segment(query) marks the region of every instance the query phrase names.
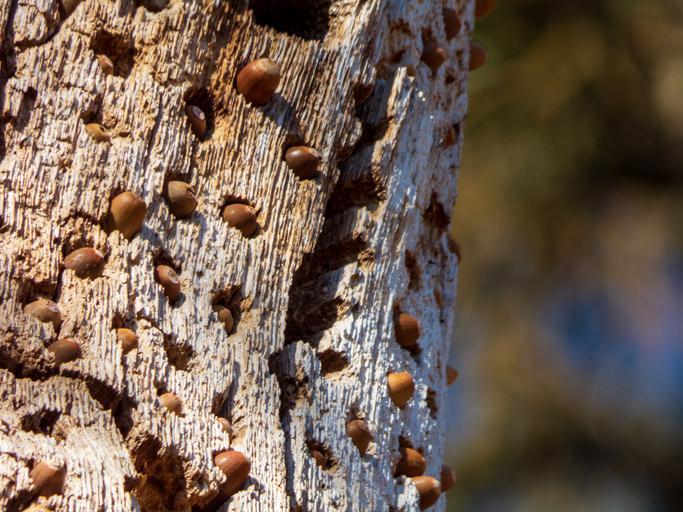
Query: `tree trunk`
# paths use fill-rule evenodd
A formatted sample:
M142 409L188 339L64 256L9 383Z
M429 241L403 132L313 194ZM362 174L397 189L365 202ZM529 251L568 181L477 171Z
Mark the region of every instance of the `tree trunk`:
M462 139L473 1L447 0L464 24L451 40L445 35L442 0L236 0L0 0L2 140L0 171L0 509L13 511L39 503L54 511L201 510L269 511L418 510L419 495L409 478L393 476L401 445L422 450L427 462L425 475L440 476L444 431L445 373L455 291L456 255L447 233ZM281 67L278 91L264 106L254 105L235 89L235 76L246 63L267 56ZM126 190L139 195L147 206L142 229L128 237L110 208L113 198ZM252 463L248 481L228 499L230 480L214 463L214 455L228 449L244 453ZM302 180L283 159L284 151L299 144L316 148L322 156L318 175ZM231 203L251 204L257 212L258 230L248 237L222 218L223 207ZM388 372L410 372L416 385L413 397L400 409L388 397ZM169 180L192 184L199 205L189 217L178 214L168 190ZM419 347L406 350L396 342L395 321L401 311L419 319ZM346 423L356 417L366 421L373 437L364 455L346 434ZM62 321L40 321L30 304L41 297L56 302ZM164 264L179 274L180 295L172 302L172 282L163 288L156 266ZM199 107L207 116L207 133L188 123L187 105ZM86 246L102 252L104 262L84 260L65 257ZM46 462L58 473L42 488L33 468ZM66 338L77 342L75 353L51 344ZM220 307L235 319L230 331L218 318ZM122 327L135 332L137 346L126 346ZM448 59L439 67L434 43L447 50ZM183 411L174 408L165 392L179 396ZM444 510L443 495L432 510Z

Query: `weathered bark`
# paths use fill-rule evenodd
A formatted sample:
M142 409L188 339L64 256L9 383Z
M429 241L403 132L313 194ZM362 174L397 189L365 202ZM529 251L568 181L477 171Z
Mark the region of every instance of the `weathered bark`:
M225 477L214 464L212 455L229 448L244 452L253 464L248 482L220 509L245 511L418 510L416 489L406 478L392 476L401 443L423 450L429 475L439 477L444 429L445 370L455 290L456 257L449 249L446 229L453 202L465 112L468 45L474 7L469 0L445 1L462 15L463 28L452 41L445 38L441 0L337 0L257 1L171 0L165 8L152 9L153 2L126 0L83 0L70 15L57 0L4 0L0 2L2 141L0 171L0 509L22 510L34 502L56 511L209 510ZM282 66L282 79L277 93L266 106L251 106L234 88L235 73L247 62L266 55ZM142 231L130 240L107 228L106 217L112 197L126 189L141 195L148 207ZM305 142L323 155L318 178L299 181L281 158L286 147ZM241 200L258 208L259 232L247 239L221 219L221 207L229 200ZM188 219L171 215L162 190L171 178L192 183L200 204ZM48 498L36 495L29 473L40 460L67 469L64 491ZM421 321L420 353L409 353L394 341L394 314L401 309ZM87 245L106 255L101 272L85 277L63 267L64 256ZM402 410L388 398L386 373L408 370L415 378L416 394ZM64 322L56 328L22 312L25 305L42 296L58 303ZM159 262L177 268L183 291L178 301L171 305L153 276ZM347 419L366 418L374 438L363 456L344 432ZM58 367L47 345L66 337L80 342L83 356ZM189 102L209 113L209 132L202 141L193 134L184 111ZM433 73L421 59L423 45L434 40L448 51L448 60ZM236 327L228 334L211 307L221 297L236 316ZM139 347L124 354L114 329L127 326L139 335ZM184 404L181 416L164 409L158 398L164 392L175 392ZM98 142L85 132L85 123L96 121L109 130L111 142ZM115 66L114 75L104 74L95 54L108 54ZM230 439L217 419L228 418L235 432ZM321 468L311 455L314 448L328 458ZM444 497L432 509L444 510Z

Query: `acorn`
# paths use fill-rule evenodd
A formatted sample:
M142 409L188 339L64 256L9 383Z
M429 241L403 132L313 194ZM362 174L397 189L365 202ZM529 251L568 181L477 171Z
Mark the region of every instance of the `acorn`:
M313 148L306 146L292 146L286 152L285 157L285 161L296 176L302 179L314 178L318 173L317 169L322 157L318 151Z
M430 68L433 74L435 74L440 66L446 61L447 55L446 50L435 42L426 42L423 48L423 52L420 59Z
M168 410L173 413L177 415L181 415L183 411L183 404L181 399L175 394L171 392L167 392L159 396L159 400L162 405Z
M224 325L226 332L230 333L234 326L234 319L230 309L220 304L213 305L213 311L217 313L218 318Z
M107 55L103 54L97 54L96 57L100 67L105 74L109 75L113 75L115 71L115 67L113 62Z
M233 203L227 205L223 210L222 216L229 226L239 229L244 237L251 237L256 231L258 227L256 212L251 206L240 203Z
M195 210L198 202L192 186L182 181L169 181L166 188L166 195L169 209L174 216L181 219L189 217Z
M457 379L459 375L459 372L450 366L446 366L446 382L449 386L454 383Z
M86 133L93 139L98 142L111 142L111 137L108 131L105 127L98 123L87 123L85 128Z
M103 254L99 251L91 247L84 247L73 251L64 259L63 266L67 269L75 271L78 274L90 273L96 271L102 263L104 258Z
M456 37L460 31L462 24L460 18L458 14L454 9L450 8L443 8L443 16L446 38L450 40Z
M229 435L230 439L233 435L233 430L230 422L225 418L220 417L217 421L221 427L222 430Z
M387 375L389 395L392 401L398 408L403 407L413 396L415 389L414 381L409 372L399 372L397 373L391 373Z
M446 492L451 489L454 485L456 481L456 474L453 469L446 465L442 465L440 477L441 481L441 491Z
M413 316L406 313L400 313L394 323L395 337L398 344L404 348L409 349L414 349L417 345L417 341L420 335L420 329L418 320Z
M225 483L221 486L221 494L226 498L231 496L241 489L244 485L248 478L251 467L250 461L241 452L230 450L218 453L214 458L214 462L219 469L224 473L227 479Z
M403 475L410 477L422 475L426 469L426 462L424 456L418 451L408 447L402 447L400 450L400 458L397 465L395 473L396 476Z
M421 510L426 509L435 504L441 493L441 487L438 480L429 476L416 476L411 478L412 481L415 486L420 497L420 502L419 502Z
M164 290L165 295L168 297L171 303L175 302L181 291L181 285L177 274L175 270L169 266L165 265L157 265L154 272L156 282L160 284Z
M47 347L47 350L53 353L54 358L57 365L75 360L81 357L82 355L80 344L72 339L68 338L63 338L54 342Z
M120 231L126 239L130 240L134 235L140 231L143 225L146 212L146 204L138 195L130 191L126 191L116 196L112 201L110 208L110 217L114 228Z
M475 18L478 20L483 18L487 16L492 13L495 9L497 5L497 0L476 0L475 9Z
M47 462L43 461L37 464L30 472L30 477L33 483L33 490L41 496L48 497L53 495L62 493L66 474L64 467L57 467Z
M28 304L23 308L23 312L31 316L44 323L52 323L55 329L58 328L62 321L61 311L57 304L50 300L41 298Z
M124 354L138 347L138 337L135 332L130 329L126 328L118 328L116 331L117 339L121 345Z
M316 449L312 448L310 451L311 455L314 459L316 463L319 467L324 468L327 462L326 458L323 453Z
M484 46L480 43L474 40L470 41L470 53L469 70L472 71L476 70L482 67L486 62L488 57L487 52Z
M256 105L262 105L268 102L278 87L280 79L280 67L274 62L266 57L250 62L237 74L236 85L238 92L244 96L246 100Z
M203 138L207 130L207 119L205 114L198 106L187 104L185 111L191 126L193 132L199 139Z
M355 446L357 447L361 454L365 454L372 438L372 435L365 420L359 419L355 419L346 423L346 430L347 434L351 439Z

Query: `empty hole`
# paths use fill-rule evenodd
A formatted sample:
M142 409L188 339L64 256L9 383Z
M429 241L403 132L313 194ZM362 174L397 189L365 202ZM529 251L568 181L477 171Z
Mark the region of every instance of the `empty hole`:
M408 272L409 278L409 286L411 289L415 289L419 288L420 284L421 272L415 256L412 252L406 252L405 258L405 262L406 268Z
M124 77L128 77L132 70L136 51L131 40L117 34L102 30L96 34L91 43L91 49L95 55L101 54L107 56L112 62L114 66L114 75Z
M438 411L437 398L437 393L431 389L427 390L426 402L430 412L431 417L435 419L437 418Z
M339 372L345 369L349 364L348 358L344 353L338 352L332 349L328 349L317 353L317 356L321 364L321 372L323 376L327 376L333 373Z
M135 0L136 7L142 6L147 10L154 13L160 12L168 6L170 0Z
M51 435L54 427L61 414L59 411L42 409L38 411L30 414L24 415L21 419L21 426L22 430L39 434Z
M187 343L183 343L171 336L164 336L164 349L167 355L168 362L178 370L185 371L189 370L191 361L194 356L194 349Z
M329 29L331 0L292 0L285 2L281 0L251 0L249 4L253 11L256 24L308 40L320 40L324 39Z

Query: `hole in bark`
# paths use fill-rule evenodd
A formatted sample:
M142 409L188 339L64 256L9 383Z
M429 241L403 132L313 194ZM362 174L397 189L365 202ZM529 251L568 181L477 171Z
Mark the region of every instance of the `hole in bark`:
M232 326L229 330L226 324L226 330L228 334L235 332L240 321L243 313L247 311L250 307L251 301L243 297L241 291L241 286L237 285L233 285L225 288L219 292L215 294L211 302L218 321L221 321L220 314L218 310L220 306L228 309L232 318Z
M214 98L206 87L198 89L190 89L185 95L185 114L187 111L187 107L192 105L198 107L204 113L206 120L206 131L203 137L199 139L203 141L211 138L215 127L214 106ZM189 120L187 122L189 126Z
M35 102L37 98L37 93L36 89L32 87L28 87L22 96L21 102L18 109L16 117L14 117L13 122L14 125L17 130L22 130L27 126L31 118L31 114L34 108Z
M436 391L431 389L427 390L426 402L428 407L430 411L430 416L435 419L437 418L438 410L438 403L437 405L438 400Z
M345 369L349 364L348 358L344 353L338 352L332 349L328 349L317 353L317 356L321 364L321 372L323 376L329 376L330 374L339 372Z
M408 272L409 278L409 288L414 290L419 288L420 284L421 276L421 272L414 253L410 252L406 252L405 258L405 262L406 268Z
M61 416L61 412L56 410L50 410L43 408L36 412L24 415L21 419L21 427L24 431L38 434L51 435L55 424Z
M134 424L132 416L132 411L137 407L137 403L125 395L115 406L112 411L113 418L116 426L124 439L126 439Z
M100 30L94 37L91 42L90 47L95 55L104 55L110 60L114 67L113 74L125 78L129 76L133 68L136 50L135 49L132 40L121 35L112 33L105 30Z
M338 462L329 447L315 440L310 439L306 441L311 457L315 460L315 462L323 471L334 471L338 466Z
M256 24L308 40L320 40L324 39L329 29L330 21L330 7L333 0L293 0L285 2L281 0L250 0L249 5L253 11Z
M431 197L430 203L423 215L425 222L440 230L444 230L448 227L450 219L446 213L444 208L438 200L435 191Z
M170 0L135 0L136 7L144 7L148 11L153 13L157 13L165 9L168 5Z
M168 361L172 366L181 371L189 371L191 361L195 354L193 348L187 343L179 342L172 336L168 335L164 335L164 349L167 355Z

